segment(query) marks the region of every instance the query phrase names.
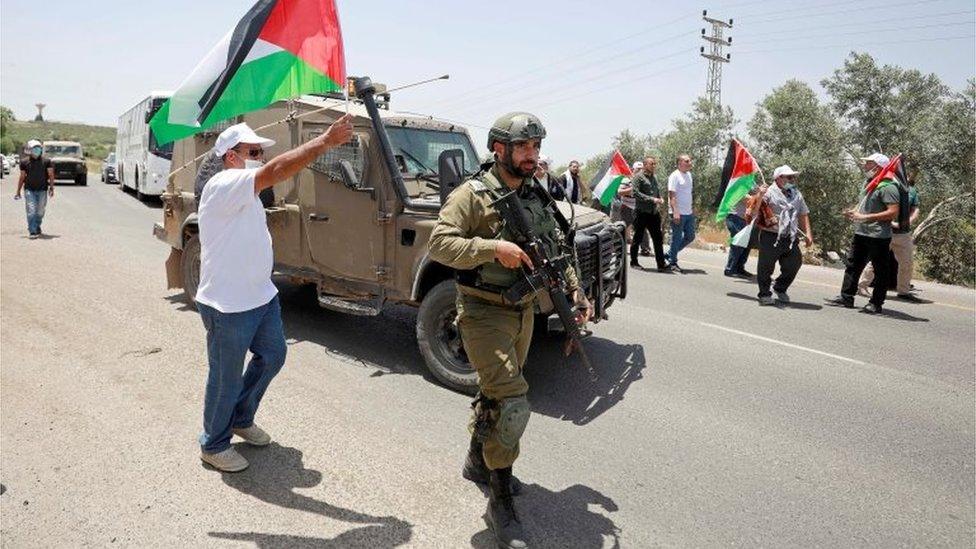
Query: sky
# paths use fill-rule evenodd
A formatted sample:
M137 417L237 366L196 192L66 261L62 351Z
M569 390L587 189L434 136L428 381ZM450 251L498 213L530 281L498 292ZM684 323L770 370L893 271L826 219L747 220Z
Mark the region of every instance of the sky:
M851 51L867 52L880 62L937 74L946 84L960 91L976 73L976 6L972 0L735 0L706 2L629 0L557 0L475 2L460 0L338 0L349 75L366 76L393 87L449 73L450 79L393 93L392 108L463 122L480 151L492 120L509 111L523 110L538 114L548 130L542 151L558 165L609 150L613 136L626 128L640 135L665 131L706 89L707 62L699 56L703 8L715 19L733 19L730 63L723 66L722 100L743 123L751 117L759 100L789 79L801 79L823 95L819 80L831 75ZM173 90L254 2L229 0L142 2L113 0L36 2L0 0L0 103L11 108L19 119L34 117L36 102L46 103L45 118L114 126L122 113L153 90Z

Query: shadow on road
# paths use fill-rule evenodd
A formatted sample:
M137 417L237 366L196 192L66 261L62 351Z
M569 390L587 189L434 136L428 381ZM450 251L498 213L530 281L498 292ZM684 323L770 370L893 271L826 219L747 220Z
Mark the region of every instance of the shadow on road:
M521 522L532 547L551 547L555 548L574 547L585 548L620 547L619 538L620 530L609 516L590 510L590 505L596 505L609 514L619 509L612 499L589 487L577 484L559 492L554 492L535 484L523 485L523 492L517 499L517 508ZM488 549L496 547L492 533L487 527L470 538L472 547Z
M552 334L548 336L536 336L530 349L525 375L530 387L528 396L534 412L583 425L598 417L624 399L625 394L631 384L642 378L646 362L643 346L638 344L619 344L609 340L592 336L584 340L584 345L597 376L597 380L591 380L589 374L576 354L565 357L562 351L563 335Z
M807 310L811 310L815 311L822 310L823 306L815 304L793 301L788 304L784 304L777 301L773 307L766 307L769 308L784 309ZM730 297L758 303L757 297L735 292L728 292L726 295Z
M310 513L338 521L369 526L348 530L332 540L254 533L236 533L210 532L210 536L226 539L253 540L260 547L310 546L319 547L396 547L409 541L412 534L412 524L392 516L379 517L344 508L296 492L295 489L307 489L320 485L323 476L319 471L304 468L301 450L273 443L266 447L257 448L241 443L234 447L250 461L250 467L241 473L222 473L222 479L228 486L267 503L286 508Z

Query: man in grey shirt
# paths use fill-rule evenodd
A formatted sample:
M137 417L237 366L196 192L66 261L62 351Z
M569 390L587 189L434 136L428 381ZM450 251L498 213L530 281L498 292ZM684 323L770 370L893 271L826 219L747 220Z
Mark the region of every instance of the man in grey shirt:
M787 165L776 167L773 174L774 186L763 184L750 200L745 216L748 223L756 219L755 228L759 229L759 256L757 268L758 298L760 305L789 304L790 300L787 292L802 265L802 254L798 245L801 235L808 247L812 245L813 239L809 218L809 210L802 195L795 185L797 172ZM780 266L780 274L773 285L772 276L777 261ZM775 301L770 290L771 283L776 295Z
M889 158L881 153L875 153L862 159L867 178L861 189L858 207L845 211L845 216L854 223L854 235L840 295L825 301L828 305L854 308L854 298L858 289L858 281L869 260L872 265L878 282L874 288L869 302L861 311L871 314L880 314L886 297L889 263L889 251L892 235L892 220L898 217L900 196L898 184L893 177L886 177L868 192L870 183L889 163Z

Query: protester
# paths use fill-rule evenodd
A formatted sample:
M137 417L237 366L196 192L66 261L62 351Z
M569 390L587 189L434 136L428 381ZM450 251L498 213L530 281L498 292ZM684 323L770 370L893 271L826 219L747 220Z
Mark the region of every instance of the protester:
M553 177L549 172L550 160L548 157L540 157L533 177L536 182L544 189L546 189L555 200L563 200L565 197L565 191L561 184L558 182L558 178Z
M867 179L861 188L859 205L845 211L844 215L854 223L854 234L840 295L825 301L829 305L854 308L854 297L858 289L858 280L869 260L872 264L878 282L873 289L869 303L861 311L872 314L880 314L886 297L889 263L889 252L892 236L892 221L899 215L899 187L892 177L886 177L868 192L869 183L890 163L888 157L880 153L875 153L867 157L861 158Z
M657 161L655 157L646 157L643 162L643 168L633 179L631 183L631 191L635 201L634 234L630 249L631 258L630 265L636 268L642 268L638 261L638 252L645 235L649 232L654 248L654 253L658 272L664 272L668 270L663 249L663 236L661 227L662 221L658 210L664 201L660 194L659 185L655 176L655 172Z
M919 303L923 301L910 292L912 288L911 280L914 266L913 259L914 245L911 228L919 214L919 199L914 179L909 179L908 202L910 210L907 227L900 227L897 221L892 220L892 237L890 249L897 263L896 284L895 289L899 298L908 302ZM864 296L870 296L869 288L872 282L876 284L884 284L888 288L888 281L876 279L873 266L869 264L865 269L860 281L858 294Z
M678 262L678 253L695 239L696 222L693 210L693 179L691 171L692 161L689 155L680 155L677 159L677 169L672 172L668 179L669 207L671 218L672 239L669 251L669 267L672 271L681 272Z
M213 153L223 159L224 170L217 173L204 185L198 209L201 249L200 281L195 300L207 333L209 371L204 404L204 432L200 435L201 459L221 471L233 472L245 469L249 462L229 445L234 433L251 445L262 446L270 443L271 437L254 422L255 413L268 386L285 362L286 350L277 291L270 278L273 265L273 252L264 209L258 197L261 191L291 178L326 151L349 140L353 129L347 114L339 119L323 134L263 164L264 147L273 145L274 141L260 137L244 123L234 125L222 132L217 139ZM244 360L249 349L253 355L244 371Z
M572 160L567 170L561 177L561 181L565 194L565 199L575 204L579 204L590 205L592 198L592 192L586 184L581 180L580 173L580 163L576 160Z
M24 159L20 163L20 176L14 198L19 201L23 190L25 198L25 204L29 238L36 239L42 235L41 224L45 214L47 199L54 196L54 173L51 160L43 155L43 148L40 141L32 139L26 144L29 151L29 157Z
M759 255L757 270L758 296L759 305L774 305L776 301L789 305L790 299L787 292L802 265L802 255L798 245L801 235L808 247L814 242L809 217L809 211L801 192L796 188L795 181L799 173L787 165L776 167L773 174L774 186L761 185L756 193L750 198L744 221L750 224L755 218L755 227L759 229L758 243ZM774 284L771 277L778 262L780 267L780 273ZM770 291L771 284L776 296L774 300Z
M727 262L724 272L725 276L730 277L753 278L752 274L745 269L751 247L752 240L751 238L745 247L730 243ZM735 205L733 211L728 213L725 220L727 228L732 238L747 226L746 215L747 204L750 197L755 195L757 189L753 189Z

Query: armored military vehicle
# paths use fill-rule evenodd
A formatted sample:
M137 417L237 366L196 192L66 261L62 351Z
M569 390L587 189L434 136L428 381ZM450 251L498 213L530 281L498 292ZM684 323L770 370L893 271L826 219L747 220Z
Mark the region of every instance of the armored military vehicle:
M206 164L220 163L210 152L220 131L228 125L243 121L277 143L266 152L268 158L295 147L322 132L347 110L354 118L354 137L348 144L329 151L290 181L275 185L272 195L262 196L273 241L276 274L287 275L297 282L315 284L320 306L354 315L377 315L388 303L401 303L419 307L416 324L419 349L431 373L448 387L467 392L476 391L476 375L465 356L456 325L454 271L428 258L427 242L443 199L453 188L480 169L477 151L464 127L430 117L400 114L389 109L389 95L365 78L356 80L356 100L346 107L340 99L312 96L278 103L176 143L173 152L174 173L163 196L163 220L154 227L154 234L173 249L166 265L169 287L182 287L191 304L199 281L200 246L197 227L195 182L208 177ZM596 308L595 321L607 319L606 310L615 299L626 297L626 274L623 227L594 209L560 203L564 214L576 227L575 244L580 280ZM538 314L551 316L551 304L541 305Z
M50 159L56 180L70 179L79 185L87 185L87 165L84 160L81 143L71 141L44 141L43 146L43 154Z

